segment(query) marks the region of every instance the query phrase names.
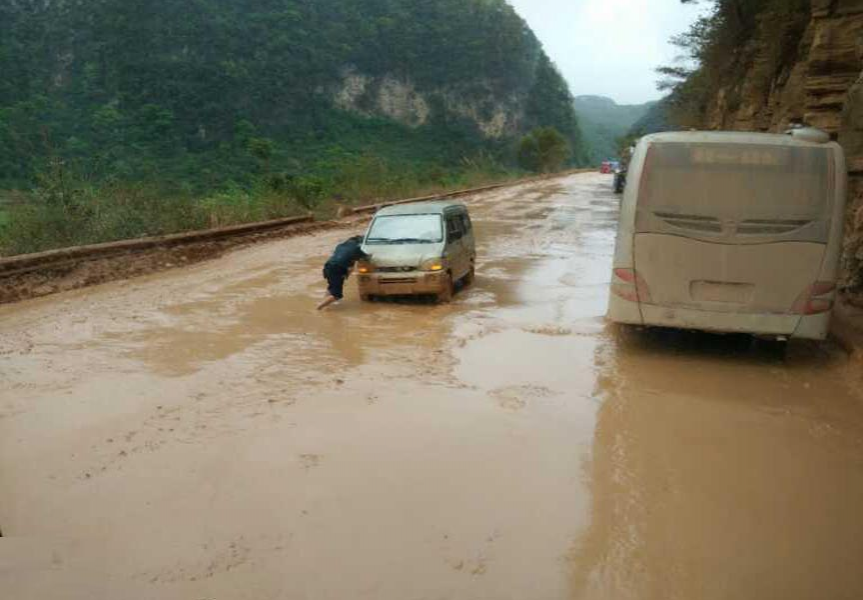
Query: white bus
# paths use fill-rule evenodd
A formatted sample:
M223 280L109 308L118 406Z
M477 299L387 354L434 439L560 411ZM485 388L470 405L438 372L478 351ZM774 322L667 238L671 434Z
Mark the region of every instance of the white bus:
M786 135L720 132L676 132L642 137L632 159L623 199L613 269L608 317L612 322L732 333L737 332L783 339L794 338L823 339L827 336L842 248L847 173L842 148L821 131L798 128Z

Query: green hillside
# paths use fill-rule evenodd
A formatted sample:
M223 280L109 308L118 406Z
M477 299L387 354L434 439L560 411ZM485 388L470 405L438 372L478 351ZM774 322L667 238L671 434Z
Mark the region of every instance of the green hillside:
M619 105L612 99L600 96L577 96L574 103L584 135L585 143L588 148L588 158L591 164L597 164L602 161L617 156L617 139L628 134L633 125L647 114L649 110L655 103L649 103L637 105Z
M527 25L504 0L255 0L18 0L0 4L0 189L35 190L30 201L6 216L8 226L0 227L0 254L268 217L315 208L333 198L349 202L469 184L515 172L520 138L538 127L554 127L570 145L569 164L584 164L586 153L569 89Z
M344 159L368 153L414 165L452 166L477 150L491 150L506 161L514 156L514 140L536 126L555 126L570 140L576 160L581 154L580 134L567 87L524 22L504 0L438 0L418 3L410 0L272 0L257 2L230 0L92 0L85 2L37 2L33 0L0 4L0 186L27 185L51 157L86 160L97 175L128 179L159 178L205 189L232 181L245 182L262 161L271 170L330 173ZM375 110L375 88L397 82L421 99L428 114L418 124ZM362 74L369 86L348 110L338 104L339 93L350 73ZM489 135L481 126L484 119L491 121L496 113L505 113L519 126Z
M674 129L669 118L669 99L666 98L651 104L649 108L631 127L629 131L630 135L638 136L667 131Z

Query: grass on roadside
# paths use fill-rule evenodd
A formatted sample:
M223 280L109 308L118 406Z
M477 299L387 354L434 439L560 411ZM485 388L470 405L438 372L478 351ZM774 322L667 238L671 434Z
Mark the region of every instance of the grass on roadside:
M332 173L313 176L264 175L251 186L231 185L203 197L165 189L157 185L145 183L90 182L64 170L63 164L49 168L25 201L15 203L0 211L0 255L7 256L67 247L241 224L312 213L319 219L334 218L339 208L439 193L512 179L520 175L499 166L493 159L483 156L464 161L458 169L400 168L374 156L362 156L342 165Z
M196 198L179 195L166 195L159 190L145 185L108 185L82 187L69 197L49 199L36 194L27 202L14 206L7 211L5 223L0 223L0 255L12 255L80 245L159 235L245 223L304 214L293 198L280 193L259 193L236 189L227 190L204 198Z

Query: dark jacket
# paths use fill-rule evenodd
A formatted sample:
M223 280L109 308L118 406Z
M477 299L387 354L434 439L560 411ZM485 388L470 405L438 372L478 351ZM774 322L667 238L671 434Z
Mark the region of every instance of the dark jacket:
M361 250L362 238L358 236L347 240L339 244L326 264L331 267L347 272L358 260L370 258L367 254Z

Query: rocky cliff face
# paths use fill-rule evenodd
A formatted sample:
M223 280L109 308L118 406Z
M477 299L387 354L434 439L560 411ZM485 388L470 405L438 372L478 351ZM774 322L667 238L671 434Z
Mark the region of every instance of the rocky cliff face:
M714 128L772 131L783 129L790 123L803 121L837 135L840 131L849 90L859 78L863 69L863 0L813 0L810 20L795 53L779 57L779 68L776 75L765 81L763 74L772 57L766 56L766 40L754 40L744 51L753 54L746 77L720 88L707 111L707 125Z
M420 89L408 78L400 78L390 75L377 77L360 73L353 69L345 69L342 74L342 82L332 93L334 103L341 109L367 116L383 116L410 127L419 127L429 123L433 115L433 106L444 116L461 118L473 123L486 138L499 139L516 136L522 128L525 117L526 99L523 94L513 93L508 97L496 93L493 85L483 86L477 82L472 83L474 93L469 97L455 86L429 91ZM477 88L487 88L476 94Z
M720 88L706 110L708 128L771 131L783 131L790 123L801 122L826 130L844 146L848 157L850 184L843 286L855 297L863 301L863 0L812 0L811 17L795 53L779 56L780 66L776 75L764 80L765 64L776 59L767 55L765 40L754 40L746 51L751 52L752 58L746 77Z

